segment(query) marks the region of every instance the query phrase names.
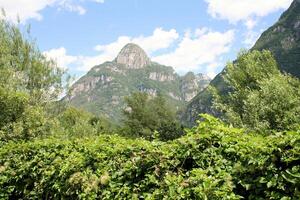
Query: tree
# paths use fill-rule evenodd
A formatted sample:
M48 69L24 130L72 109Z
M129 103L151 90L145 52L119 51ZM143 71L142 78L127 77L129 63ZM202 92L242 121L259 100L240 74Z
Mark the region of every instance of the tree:
M29 94L31 104L42 104L49 101L56 100L63 88L63 75L66 73L60 68L53 61L49 60L39 51L34 42L29 39L31 37L21 33L21 32L17 26L4 20L0 20L0 75L1 73L0 82L0 87L8 88L11 90L20 91Z
M146 93L136 92L138 93L133 93L130 97L126 97L125 100L127 107L123 112L125 117L124 122L125 126L124 128L126 134L135 137L144 137L148 139L153 139L155 130L159 132L159 139L163 140L167 140L174 139L184 134L182 128L176 119L176 116L172 109L168 107L165 100L162 95L159 94L155 97L149 97Z
M29 39L29 35L23 34L17 26L6 21L0 19L0 107L0 139L4 141L21 139L26 140L30 139L48 132L46 124L48 120L45 110L46 105L57 99L63 87L63 76L65 72L57 66L53 61L49 60L39 51L34 42Z
M270 51L257 51L247 52L243 51L238 57L237 61L228 64L226 70L225 80L228 84L230 88L230 92L227 94L218 94L216 89L212 88L211 90L214 95L214 107L221 111L223 115L222 116L225 121L236 126L259 130L289 130L295 128L300 122L300 83L298 79L294 78L289 75L281 73L273 56Z

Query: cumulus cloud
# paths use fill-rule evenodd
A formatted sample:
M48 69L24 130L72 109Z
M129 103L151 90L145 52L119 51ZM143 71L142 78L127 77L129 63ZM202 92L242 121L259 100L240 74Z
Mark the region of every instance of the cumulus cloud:
M123 46L131 42L139 45L149 54L152 60L168 66L174 67L177 72L182 73L190 71L201 71L213 78L216 74L218 66L222 66L222 56L229 51L234 39L234 30L229 30L225 32L218 32L205 28L197 29L193 31L186 31L184 35L180 36L175 29L165 30L158 28L153 31L152 35L135 37L123 36L119 37L116 41L109 44L102 45L98 45L94 48L99 54L95 56L76 56L68 55L65 48L62 47L44 52L46 56L57 61L59 66L77 71L86 72L94 66L104 62L113 60L117 55ZM151 56L154 53L163 49L170 51L168 53L160 54L155 56Z
M209 6L207 11L213 18L225 20L232 24L236 24L240 22L247 28L242 34L244 38L242 43L246 45L247 48L253 46L255 42L258 38L261 32L262 31L255 30L255 28L259 23L261 18L266 16L274 12L285 9L289 7L293 0L205 0Z
M116 41L110 44L104 45L97 45L94 49L101 52L105 52L107 54L114 54L115 56L117 50L115 49L119 49L121 48L128 43L134 43L139 45L149 54L161 49L168 48L175 40L179 38L179 35L175 29L172 29L168 31L166 31L161 28L156 28L153 32L153 34L149 36L144 37L146 36L133 37L123 36L119 37Z
M218 32L212 31L206 28L194 30L195 33L187 32L174 51L166 54L153 57L153 60L163 64L173 66L177 72L182 73L189 71L199 71L200 68L205 68L206 72L210 74L210 76L214 76L216 68L220 62L221 56L229 51L234 39L234 31L230 30L225 32Z
M92 67L102 63L106 61L110 61L114 59L117 55L123 46L124 47L127 43L135 43L139 45L150 55L154 52L158 50L164 49L170 47L179 37L179 35L175 29L165 30L161 28L156 28L151 35L147 36L130 37L128 36L121 36L115 41L111 43L102 45L97 45L94 49L98 51L98 55L94 56L83 56L81 55L77 56L73 56L67 55L65 48L62 47L57 49L53 49L49 51L45 52L45 55L53 59L58 61L62 66L72 66L75 70L84 72L88 71Z
M67 55L67 52L65 48L63 47L59 47L61 48L53 49L49 50L42 53L48 58L51 59L56 62L58 67L63 69L67 69L70 65L75 63L78 62L78 57L74 56Z
M81 5L85 1L89 1L98 3L102 3L105 1L103 0L81 0L76 2L75 0L0 0L0 8L3 8L5 11L7 19L12 20L10 21L16 22L18 18L19 18L21 22L24 22L29 19L41 20L43 18L41 14L41 11L47 7L55 7L59 10L66 10L71 12L75 12L81 15L85 14L86 12L85 8Z
M123 46L124 47L127 43L134 43L140 46L151 56L152 53L159 50L169 48L179 37L179 35L175 29L165 30L161 28L156 28L150 36L139 36L137 37L121 36L114 42L108 44L102 45L97 45L94 49L99 52L99 56L85 57L81 56L82 64L78 66L78 70L82 71L86 71L92 67L100 63L107 61L113 60L117 55Z
M277 11L281 9L286 9L291 4L292 0L205 0L208 4L208 13L215 18L223 19L227 20L231 23L235 23L241 21L248 21L247 23L250 27L254 25L252 22L247 20L252 19L256 17L262 17L266 16L271 13Z
M249 19L245 21L244 24L246 26L248 30L252 30L257 24L257 20Z

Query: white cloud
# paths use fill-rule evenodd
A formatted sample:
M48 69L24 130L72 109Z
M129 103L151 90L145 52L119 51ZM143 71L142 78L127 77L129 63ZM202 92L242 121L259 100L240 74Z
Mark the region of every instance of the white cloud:
M45 55L53 59L58 61L58 64L64 67L67 66L75 68L75 70L80 71L86 72L94 66L102 63L106 61L110 61L114 59L117 55L123 46L124 47L127 43L135 43L141 46L149 55L154 52L158 50L164 49L170 47L179 37L179 35L174 28L168 31L164 30L161 28L156 28L150 36L139 36L137 37L121 36L114 42L104 45L97 45L94 49L99 52L99 55L93 56L71 56L66 54L66 50L62 47L57 49L53 49L46 52L45 51Z
M97 3L104 3L104 0L91 0Z
M0 0L0 8L2 8L5 10L7 19L11 20L12 21L16 23L18 16L22 23L29 19L41 20L43 18L41 14L41 11L47 7L55 7L59 10L66 10L71 12L75 12L81 15L85 14L86 12L85 8L80 5L84 2L89 1L98 3L102 3L105 1L103 0Z
M84 15L86 13L86 9L83 7L79 5L74 3L70 0L59 0L61 1L57 1L58 10L66 10L71 12L75 12L79 14L80 15Z
M252 19L249 19L244 22L244 23L248 30L251 30L256 26L258 22L257 21Z
M80 57L83 61L81 65L78 65L78 70L83 71L87 71L92 67L103 62L113 60L117 55L123 46L124 47L127 43L133 43L137 44L143 48L147 53L149 55L158 50L169 48L179 37L179 35L175 29L171 29L168 31L164 30L161 28L156 28L150 36L139 36L137 37L121 36L114 42L104 45L97 45L94 49L100 52L99 56L87 57Z
M150 54L158 50L167 48L176 41L179 37L179 35L175 29L172 29L168 31L164 31L164 30L160 28L156 28L158 29L155 29L152 36L148 37L141 36L141 37L136 38L132 39L132 42L138 44L144 48L144 50Z
M234 39L234 31L230 30L224 33L212 31L205 27L194 31L189 30L185 32L184 36L181 39L175 29L173 29L166 31L161 28L155 29L152 35L146 37L144 36L135 37L135 38L124 36L119 37L115 42L105 45L98 45L94 48L101 53L99 56L91 57L85 57L80 69L84 72L93 66L102 62L114 59L122 47L131 42L139 45L150 55L158 50L166 49L173 45L177 45L174 51L169 53L156 56L152 56L152 60L160 63L174 67L177 72L182 73L189 71L199 71L200 68L213 78L216 74L216 70L218 66L221 66L219 57L223 54L228 52Z
M229 23L234 24L241 23L247 28L240 33L243 37L241 44L246 45L246 48L251 48L259 37L263 30L258 30L255 28L261 20L261 18L266 16L272 13L277 11L286 9L289 7L293 0L205 0L208 5L208 11L207 9L208 14L215 18L229 21Z
M205 69L208 74L209 72L211 76L215 76L215 71L217 66L220 61L222 55L228 52L232 43L234 39L234 31L230 30L224 33L212 31L206 28L202 29L197 29L194 34L190 33L185 34L185 35L178 45L178 46L173 52L162 55L157 56L153 58L153 60L163 64L173 66L177 72L182 73L189 71L199 71L200 68Z
M53 49L43 52L43 53L46 57L55 61L56 62L58 67L63 69L67 69L70 64L74 64L74 63L78 62L78 57L74 56L67 55L66 49L63 47L59 47L61 48Z
M205 74L211 78L212 79L217 75L217 71L216 73L217 68L224 65L224 63L218 62L214 62L216 63L212 63L207 66L206 65L206 69Z
M98 45L94 48L100 53L95 56L77 56L67 55L66 49L62 47L57 49L53 49L45 52L45 55L57 61L59 66L67 67L76 71L86 72L94 66L104 62L113 60L117 55L123 46L131 42L138 44L150 55L155 52L162 49L170 49L171 46L175 46L174 50L168 53L152 56L151 60L170 66L174 67L177 72L182 73L190 71L201 71L213 78L216 74L217 67L222 66L222 55L228 52L234 39L234 31L230 30L225 32L218 32L210 30L207 28L197 29L193 31L186 31L184 35L180 37L176 30L172 29L168 31L158 28L154 30L152 35L135 37L123 36L119 37L116 41L105 45Z
M262 17L266 16L271 13L277 11L281 9L286 9L291 4L292 0L205 0L208 4L208 13L215 18L218 18L227 20L231 23L235 23L241 21L245 21L258 17ZM248 21L248 26L251 27L254 25L249 21Z
M107 45L96 45L95 50L111 55L116 55L117 51L122 48L122 47L128 43L134 43L139 45L149 54L150 54L160 49L168 48L171 44L173 44L175 40L179 38L179 35L175 29L172 29L168 31L166 31L161 28L156 28L153 32L153 34L147 37L143 36L136 37L134 38L126 36L122 36L117 39L117 41Z

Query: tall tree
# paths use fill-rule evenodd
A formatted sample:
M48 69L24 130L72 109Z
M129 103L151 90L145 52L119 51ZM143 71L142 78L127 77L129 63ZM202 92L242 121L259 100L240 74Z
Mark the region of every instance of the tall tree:
M170 108L168 106L163 96L159 94L155 97L150 97L145 93L137 92L139 93L134 93L129 97L124 98L127 104L127 108L123 112L125 117L124 121L126 134L131 136L138 137L144 137L148 139L153 139L155 131L158 131L159 139L164 140L168 140L176 138L183 134L183 130L176 118L175 112Z
M223 119L236 126L245 127L253 129L263 129L282 130L295 128L300 122L300 83L298 79L294 78L287 74L281 74L275 60L270 51L254 51L250 52L242 51L238 57L237 61L228 64L226 69L227 71L225 78L225 80L230 87L230 92L226 95L220 95L216 92L217 90L212 88L214 96L214 106L223 113Z
M0 71L1 75L0 80L0 87L4 87L10 90L17 91L21 91L29 94L31 103L36 104L41 104L56 99L62 90L63 88L63 75L66 73L52 61L47 59L38 49L33 41L29 39L29 30L27 35L21 32L17 25L12 24L4 20L0 20Z
M45 108L51 101L56 100L63 88L63 80L64 70L60 69L53 61L47 59L39 50L29 36L29 30L27 35L21 32L17 25L8 22L0 19L0 106L0 140L21 139L29 139L39 135L48 128L43 125L47 122Z

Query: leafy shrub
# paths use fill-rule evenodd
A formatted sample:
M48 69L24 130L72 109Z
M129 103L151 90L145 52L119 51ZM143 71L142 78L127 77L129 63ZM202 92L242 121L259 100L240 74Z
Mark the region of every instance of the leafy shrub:
M50 132L46 124L47 124L46 116L42 107L38 106L31 106L29 102L29 98L27 94L23 92L18 92L0 87L0 136L1 142L6 142L12 140L27 140L44 135Z
M36 140L31 142L13 143L8 143L0 149L0 198L7 199L79 199L201 199L300 199L300 175L300 132L280 132L271 136L263 136L250 133L246 134L243 130L229 127L212 117L204 116L207 120L189 131L187 135L169 142L163 142L155 140L151 142L141 139L128 139L113 135L107 135L78 139L66 140L52 139Z
M286 74L281 74L278 68L275 60L270 51L255 51L251 52L242 52L239 56L236 62L227 64L225 79L230 88L229 94L218 94L216 89L211 89L214 95L214 107L223 113L223 119L234 126L245 127L249 129L265 132L268 130L274 130L279 131L296 129L300 121L300 81L296 78L290 76Z
M94 115L83 110L78 109L73 107L68 107L58 115L58 119L59 123L58 128L62 128L61 131L64 135L64 137L68 138L69 137L83 137L101 134L102 133L110 133L113 129L113 127L109 121L102 117L98 117Z
M28 95L25 94L21 92L16 92L0 87L0 111L1 109L0 116L0 129L7 124L10 123L14 122L19 119L22 115L25 109L28 104L29 99Z

